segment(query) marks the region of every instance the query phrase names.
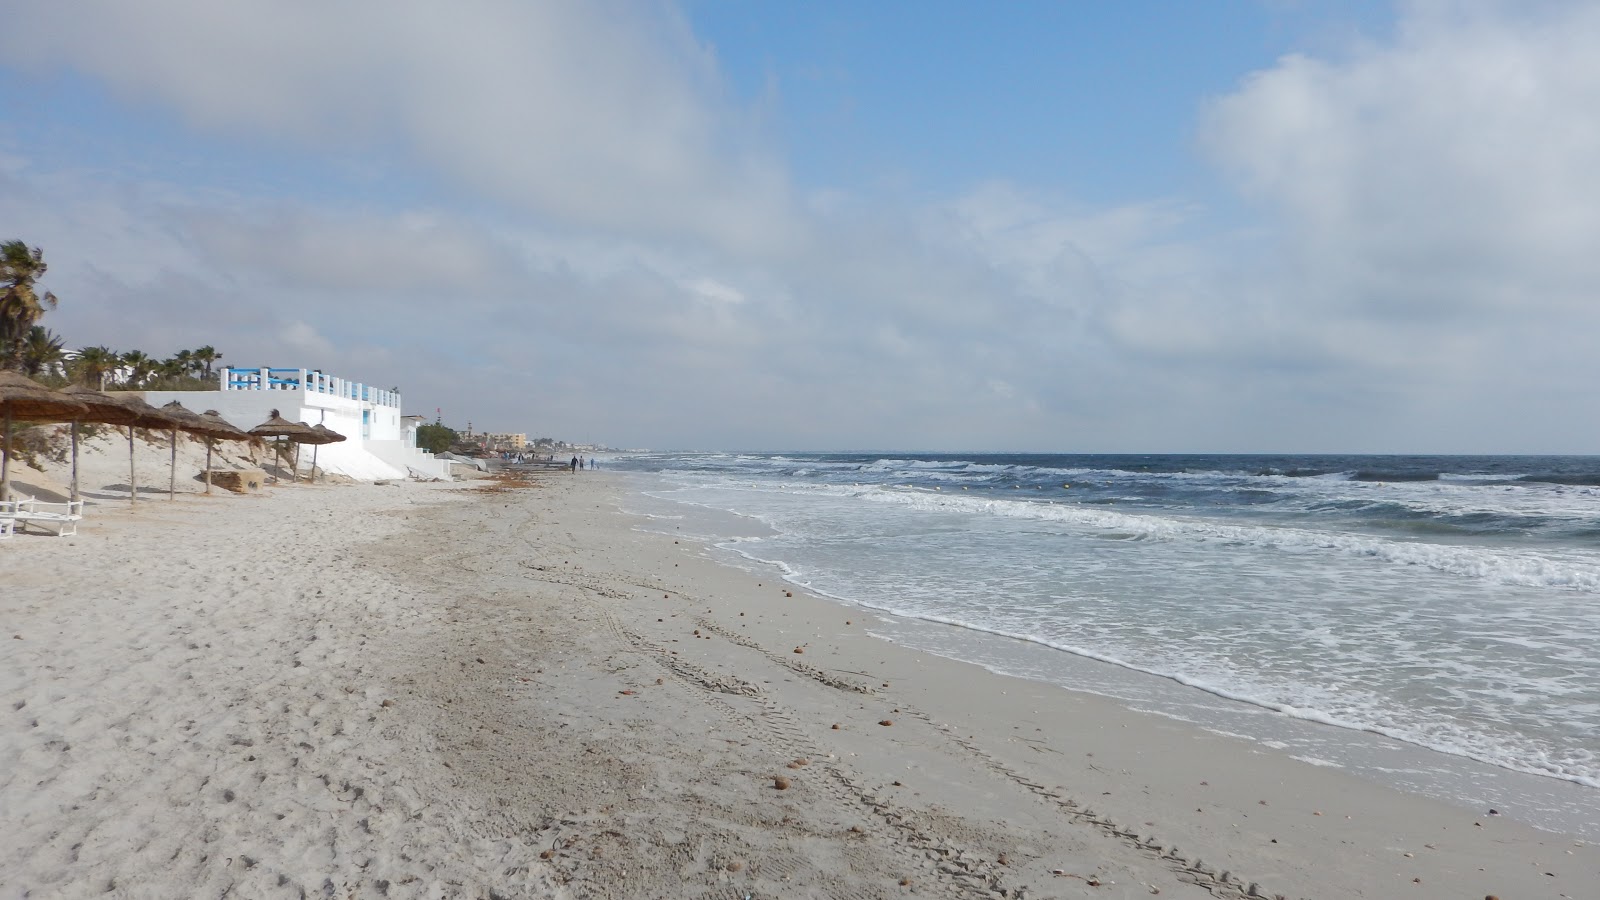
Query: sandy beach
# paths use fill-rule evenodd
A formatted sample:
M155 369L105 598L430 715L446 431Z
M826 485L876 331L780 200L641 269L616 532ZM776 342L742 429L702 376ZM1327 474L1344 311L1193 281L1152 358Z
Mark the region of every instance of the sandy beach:
M1600 850L1493 814L1434 803L1170 719L900 647L872 635L875 616L721 563L706 546L639 528L644 520L621 512L625 479L602 472L443 484L279 486L259 495L95 504L76 538L20 536L0 545L0 834L0 897L60 897L987 897L1592 898L1600 895Z

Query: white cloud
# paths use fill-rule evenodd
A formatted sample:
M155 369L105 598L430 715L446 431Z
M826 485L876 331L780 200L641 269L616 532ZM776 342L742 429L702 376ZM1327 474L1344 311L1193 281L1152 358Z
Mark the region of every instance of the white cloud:
M744 294L735 288L711 278L702 277L683 285L705 300L715 304L737 304L745 302L746 298Z
M279 337L285 347L296 352L297 356L323 359L336 356L336 347L312 326L304 321L294 320L284 324L279 333Z
M1342 58L1287 57L1207 107L1203 143L1272 224L1219 232L1210 212L1183 198L1145 198L1097 209L996 177L918 206L831 189L813 191L801 212L790 207L781 167L722 96L714 60L669 8L643 5L468 3L446 15L419 3L337 5L308 36L259 5L158 3L104 6L69 23L56 3L21 9L27 40L0 37L0 49L35 65L72 65L131 95L174 107L206 130L277 136L344 155L399 139L412 155L478 192L390 211L347 207L338 201L157 183L129 173L49 170L14 154L0 161L0 204L46 252L62 307L47 320L75 345L104 342L159 354L210 343L234 362L303 365L405 388L408 400L487 427L660 446L920 446L1106 450L1582 450L1600 440L1600 428L1564 411L1600 374L1593 351L1600 177L1594 174L1597 14L1581 7L1412 7L1392 43L1359 45ZM186 47L167 55L129 46L183 21Z
M1413 5L1393 44L1357 47L1348 60L1328 61L1293 55L1248 79L1238 92L1213 103L1204 130L1211 151L1247 192L1281 215L1292 258L1311 282L1336 285L1355 313L1382 305L1386 323L1410 310L1434 327L1495 309L1547 313L1575 310L1600 278L1600 259L1592 250L1600 229L1600 133L1600 64L1600 7L1589 4L1535 6L1533 15L1509 5L1432 3Z
M1331 373L1357 391L1377 391L1366 427L1406 446L1587 449L1600 434L1570 416L1570 387L1600 378L1600 358L1570 337L1600 331L1600 311L1592 301L1600 281L1600 171L1593 163L1600 155L1600 7L1585 3L1429 3L1407 4L1393 42L1355 45L1344 58L1285 57L1206 109L1203 144L1243 191L1271 214L1277 229L1270 251L1281 260L1273 322L1264 335L1335 365ZM1531 431L1501 430L1488 422L1539 422Z
M192 0L24 4L8 10L0 48L10 63L39 69L70 68L102 80L126 98L173 108L199 129L358 155L395 147L485 195L573 225L663 236L690 236L744 249L767 249L792 238L784 167L763 143L752 116L736 108L723 96L714 58L671 6L649 2L524 3L517 0L460 0L446 5L425 0L241 0L222 4Z

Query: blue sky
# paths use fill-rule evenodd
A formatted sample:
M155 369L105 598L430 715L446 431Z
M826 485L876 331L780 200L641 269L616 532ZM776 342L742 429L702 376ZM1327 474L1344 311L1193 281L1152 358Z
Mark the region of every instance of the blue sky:
M1148 2L1104 3L1029 2L992 6L958 2L791 3L702 0L685 5L698 35L713 46L734 93L749 104L773 103L778 134L799 180L809 184L888 185L918 193L961 191L974 181L1001 176L1067 193L1085 202L1116 203L1131 197L1203 189L1208 175L1195 159L1192 144L1199 102L1234 89L1243 73L1269 66L1283 53L1323 42L1335 47L1356 30L1379 34L1386 25L1388 3L1265 4L1255 0L1197 3Z
M309 366L403 389L408 405L458 424L647 447L1010 449L1052 451L1592 452L1600 443L1595 404L1599 217L1600 6L1577 2L1232 0L1206 3L592 2L354 0L10 4L0 47L0 221L6 234L43 247L61 307L44 321L73 344L162 353L210 343L235 363Z

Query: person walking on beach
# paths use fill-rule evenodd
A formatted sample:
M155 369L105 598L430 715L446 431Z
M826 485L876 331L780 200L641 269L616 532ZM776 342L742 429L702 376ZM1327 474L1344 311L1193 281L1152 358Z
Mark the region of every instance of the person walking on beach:
M572 456L570 464L570 468L571 472L575 474L577 470L579 461L577 456Z

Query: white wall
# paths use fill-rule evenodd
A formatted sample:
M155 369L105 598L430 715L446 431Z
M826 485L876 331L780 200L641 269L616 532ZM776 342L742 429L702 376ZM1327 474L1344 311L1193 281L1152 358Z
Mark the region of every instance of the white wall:
M158 407L176 399L195 413L211 409L235 426L247 431L267 420L274 408L286 420L311 425L322 424L347 438L343 443L322 445L316 452L318 466L324 470L362 481L409 477L406 467L394 465L367 450L362 439L362 401L333 395L291 390L268 391L144 391L146 402ZM378 407L392 413L392 425L372 429L380 433L392 433L397 444L399 435L399 413L397 409ZM312 448L302 447L301 466L308 467L312 456Z

